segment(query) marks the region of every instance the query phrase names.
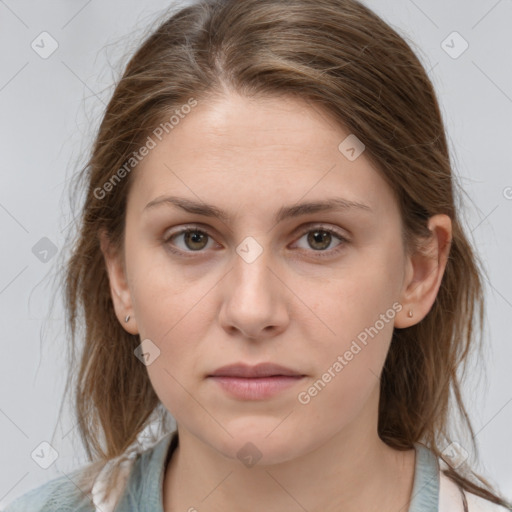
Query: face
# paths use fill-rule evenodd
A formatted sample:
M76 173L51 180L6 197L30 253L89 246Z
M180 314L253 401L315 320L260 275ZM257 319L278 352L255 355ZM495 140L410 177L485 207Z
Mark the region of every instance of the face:
M247 99L233 94L214 102L202 101L138 164L127 203L125 247L126 303L135 322L130 327L142 340L151 339L148 375L157 394L180 428L229 458L248 442L255 444L266 463L282 462L306 454L334 436L347 433L350 425L369 420L368 409L376 413L379 379L396 322L407 265L401 234L401 218L392 191L363 153L354 160L341 151L338 146L349 135L318 108L296 99ZM303 377L269 380L274 392L238 396L209 375L222 366L239 363L252 366L264 362L282 365ZM221 218L188 211L164 199L166 195L213 206L226 216ZM296 209L299 204L333 200L346 200L345 206L323 210ZM293 206L295 215L275 217Z

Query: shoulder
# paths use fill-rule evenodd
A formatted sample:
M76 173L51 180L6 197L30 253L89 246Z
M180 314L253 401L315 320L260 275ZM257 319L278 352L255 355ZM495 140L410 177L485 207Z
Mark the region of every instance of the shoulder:
M26 492L8 504L6 508L2 509L3 512L87 512L94 510L91 506L90 501L80 490L68 475L62 475Z
M108 512L113 510L117 502L123 494L127 494L127 499L131 499L133 493L138 494L141 489L149 488L150 484L157 487L151 490L151 494L157 493L160 474L163 468L162 463L170 443L173 439L177 438L175 430L153 444L141 450L134 450L108 462L101 468L88 489L81 489L78 484L80 475L87 467L83 467L53 479L25 493L7 505L1 512L93 512L97 510ZM107 485L113 481L114 485L110 494L106 494ZM125 510L134 510L130 507Z
M456 484L447 476L441 470L440 475L439 510L439 512L464 512L463 498L460 490ZM509 509L491 502L486 499L469 492L464 491L468 507L468 512L507 512Z
M466 497L468 505L468 512L505 512L510 510L506 508L497 504L491 502L479 496L477 496L471 493L466 493Z

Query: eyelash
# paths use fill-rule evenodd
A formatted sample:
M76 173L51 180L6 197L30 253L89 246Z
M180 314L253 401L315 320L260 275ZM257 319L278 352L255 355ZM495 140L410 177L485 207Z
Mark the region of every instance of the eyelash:
M340 243L334 249L326 250L312 250L300 249L303 251L316 253L316 257L331 257L341 251L349 241L346 237L336 230L332 228L320 225L312 226L301 232L298 239L311 232L318 231L329 233L339 239ZM214 237L205 229L195 226L189 226L169 235L164 238L163 242L167 245L169 250L173 253L185 257L196 257L188 254L193 253L201 253L205 252L204 250L192 251L184 251L179 249L175 249L170 243L172 239L188 232L199 233L208 236L211 240Z

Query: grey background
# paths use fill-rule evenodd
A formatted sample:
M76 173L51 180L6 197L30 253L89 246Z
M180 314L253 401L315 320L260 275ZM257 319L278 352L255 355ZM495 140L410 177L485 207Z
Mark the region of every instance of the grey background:
M73 173L78 169L112 91L112 82L148 28L171 3L167 1L75 0L39 2L0 0L0 134L1 148L0 227L2 238L0 278L0 311L3 328L0 367L0 507L26 491L78 466L86 460L68 411L57 425L66 368L62 306L59 301L50 313L51 281L59 269L51 248L60 251L71 218L66 189ZM482 380L471 375L464 392L481 456L480 470L508 496L512 498L512 389L509 369L512 356L510 321L512 314L512 273L509 266L512 254L512 181L510 144L512 107L511 35L512 0L491 0L396 0L392 3L373 0L365 2L412 43L434 82L442 107L457 174L467 195L465 212L468 230L487 269L486 289L487 303L486 358L475 362L475 368L487 368ZM30 456L42 441L50 441L60 456L47 470L39 467ZM44 60L30 45L45 30L59 43L56 51ZM464 41L452 32L457 31L470 46L457 59ZM40 249L50 248L46 256Z

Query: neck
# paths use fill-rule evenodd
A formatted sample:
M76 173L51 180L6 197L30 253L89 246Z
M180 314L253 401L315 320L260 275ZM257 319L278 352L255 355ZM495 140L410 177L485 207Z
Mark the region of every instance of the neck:
M285 462L271 465L246 467L237 460L227 458L186 430L179 428L179 443L166 469L164 480L164 512L207 510L213 512L231 510L246 512L261 510L272 512L291 510L314 512L332 512L341 510L345 512L374 511L407 511L413 487L415 463L415 450L400 451L390 448L378 437L376 429L362 429L360 424L355 428L348 427L306 454Z

